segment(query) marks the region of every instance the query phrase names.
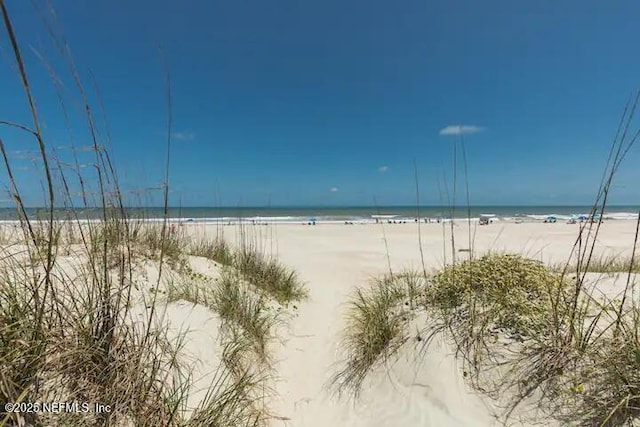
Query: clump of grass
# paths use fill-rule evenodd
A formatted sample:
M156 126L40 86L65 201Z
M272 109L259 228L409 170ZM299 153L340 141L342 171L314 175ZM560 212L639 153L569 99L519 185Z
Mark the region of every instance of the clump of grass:
M201 238L191 243L188 250L190 255L199 256L207 258L226 266L232 265L234 261L233 251L227 242L221 236L217 236L213 239Z
M174 280L168 283L164 292L168 301L184 300L196 304L201 304L215 311L220 317L226 330L230 332L228 337L234 337L234 332L239 332L236 341L240 337L252 343L253 351L260 362L268 362L269 358L267 346L272 334L272 329L277 322L277 317L266 309L266 299L259 289L254 289L250 284L246 283L238 272L229 266L221 270L218 278L213 279L195 274L191 274L178 280Z
M222 356L225 368L217 371L207 395L199 407L185 425L189 427L209 426L232 427L240 426L255 427L264 426L268 421L268 415L260 409L262 396L256 395L256 390L264 388L266 379L264 374L246 361L246 356L251 350L251 342L239 336L235 336L226 340Z
M597 423L608 426L614 426L630 424L640 418L640 342L639 335L640 331L638 317L640 310L636 306L632 314L624 317L622 331L619 335L610 336L595 345L589 347L584 361L579 365L579 369L566 372L569 379L574 386L571 395L574 401L569 407L573 408L571 418L578 418L586 424Z
M255 249L244 247L237 251L234 257L234 266L243 276L250 283L274 298L280 303L284 305L290 302L306 299L307 292L303 285L299 280L295 272L280 264L276 259L269 257Z
M0 400L7 402L14 401L19 403L19 396L27 397L33 380L42 371L48 346L41 329L36 302L30 296L29 290L33 284L24 280L29 278L27 268L22 269L16 266L9 268L4 264L1 272L2 284L0 288ZM0 423L4 424L8 415L0 411ZM27 421L34 418L27 413Z
M182 300L212 308L213 294L213 285L207 281L206 283L194 277L181 277L167 282L164 290L160 289L156 289L156 292L162 293L166 298L167 302L174 302L180 300Z
M567 329L571 284L540 262L514 254L493 254L447 266L429 278L429 284L426 289L423 307L434 321L425 326L424 334L431 336L442 331L452 340L458 355L462 357L465 377L476 388L507 405L511 410L527 397L547 378L556 376L565 365L567 350L560 345L562 332ZM517 396L507 402L503 396ZM425 351L428 344L425 340Z
M136 241L139 246L146 249L148 257L152 259L159 259L160 253L170 266L175 269L183 268L185 264L185 251L187 244L186 239L181 231L175 231L167 226L152 224L146 224L138 231Z
M350 391L357 396L367 375L377 367L387 362L401 347L408 340L407 325L412 316L410 307L423 284L420 281L421 275L413 273L395 275L387 275L373 280L370 287L366 289L357 289L355 295L349 304L342 346L345 362L343 367L331 378L330 383L339 393Z
M202 256L215 261L225 266L231 266L241 273L244 279L279 302L284 305L293 302L305 299L308 295L306 290L294 271L281 264L278 260L257 249L254 245L245 243L238 249L234 250L222 236L217 236L213 239L201 238L190 243L188 251L190 255Z
M221 273L219 282L213 293L212 300L212 306L219 314L228 327L238 327L253 345L256 354L261 362L268 362L267 346L270 339L273 327L278 319L265 311L265 301L262 295L256 292L243 282L242 277L232 270L224 269Z
M52 224L50 224L45 221L40 220L33 223L32 229L34 234L33 242L35 243L37 247L46 248L50 244L53 246L58 246L60 243L60 239L62 230L62 226L59 222L55 222ZM49 242L49 228L52 227L53 231L51 234L51 242Z
M448 266L439 272L425 276L424 272L407 272L385 275L374 280L370 288L357 290L349 308L342 346L345 353L345 365L331 378L331 384L340 392L351 390L357 395L367 375L378 366L386 364L409 338L408 325L418 311L428 314L428 323L417 337L424 349L432 338L438 333L448 331L454 339L458 350L462 354L470 369L475 369L477 386L479 382L477 376L485 366L496 361L497 349L491 350L499 335L517 338L520 342L533 337L540 339L552 335L555 306L559 305L558 297L564 304L567 284L556 274L548 270L542 263L516 255L490 254L481 258Z
M448 317L463 319L471 328L475 325L470 320L483 325L529 336L539 332L546 327L551 316L554 303L553 297L559 292L563 293L569 285L540 262L512 254L490 254L479 258L448 266L429 279L431 283L427 290L425 304L427 308L436 308L445 312Z

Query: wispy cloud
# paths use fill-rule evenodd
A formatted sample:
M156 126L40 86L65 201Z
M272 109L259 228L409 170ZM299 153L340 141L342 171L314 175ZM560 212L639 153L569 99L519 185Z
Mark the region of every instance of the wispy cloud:
M384 173L388 172L390 168L389 167L385 165L386 166L381 166L378 168L378 172L383 173Z
M331 189L330 187L330 192L333 192L334 193L339 191L340 190L336 187L332 187Z
M195 134L192 132L174 132L173 131L172 136L175 140L182 141L191 141L195 139Z
M464 135L477 133L483 131L484 129L483 127L472 125L450 125L440 130L439 135Z

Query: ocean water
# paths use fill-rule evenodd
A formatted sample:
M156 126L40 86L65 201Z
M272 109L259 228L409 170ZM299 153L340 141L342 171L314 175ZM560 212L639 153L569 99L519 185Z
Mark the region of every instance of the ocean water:
M482 214L494 214L497 220L514 220L518 218L528 221L541 221L550 216L555 216L559 221L568 220L572 216L589 215L593 207L588 206L485 206L457 207L453 213L449 206L421 206L418 210L417 206L383 206L379 207L171 207L168 211L168 217L173 220L193 222L220 223L239 222L296 223L313 221L320 222L375 222L375 216L383 216L383 221L392 220L413 220L418 217L436 220L461 219L469 217L477 218ZM640 210L638 205L610 206L604 211L604 219L613 220L636 219ZM147 208L127 208L128 215L134 218L157 220L163 218L163 208L149 207ZM75 213L81 218L96 219L102 217L102 209L77 209ZM18 219L17 211L12 208L0 208L0 220L13 221ZM27 215L33 219L46 219L46 210L41 208L28 208ZM73 218L72 213L67 209L57 209L54 215L60 219Z

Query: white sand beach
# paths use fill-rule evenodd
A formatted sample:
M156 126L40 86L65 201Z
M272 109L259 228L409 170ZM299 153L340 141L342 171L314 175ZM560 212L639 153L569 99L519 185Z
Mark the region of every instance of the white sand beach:
M279 321L263 333L269 337L265 348L260 351L260 331L249 335L251 347L259 350L252 356L239 352L231 360L259 373L268 365L269 376L257 383L258 399L250 398L251 411L260 412L264 425L306 427L342 426L346 427L479 426L504 426L504 407L470 385L459 356L450 339L438 334L426 348L422 345L423 327L431 321L426 312L409 322L408 338L397 354L368 373L355 400L351 394L338 394L331 380L345 360L344 335L348 311L355 292L386 273L412 270L431 274L451 264L453 255L458 262L473 258L492 252L518 254L556 267L568 261L581 224L496 222L485 226L459 221L453 225L456 251L452 253L451 224L422 223L347 225L343 224L226 226L185 223L166 229L176 234L162 273L153 251L143 245L158 245L140 227L137 240L132 243L137 255L132 264L132 285L121 285L132 291L132 305L128 313L133 324L146 331L150 310L155 305L155 323L179 349L179 358L189 370L166 378L189 386L182 411L187 418L209 399L209 386L219 383L222 373L234 367L225 356L224 339L229 339L229 322L268 320L274 312ZM262 290L253 287L230 313L218 302L242 282L230 281L231 288L220 287L230 268L207 257L192 255L187 246L203 239L212 241L222 236L237 253L247 244L266 256L271 256L296 274L309 296L284 303L264 300ZM96 293L85 282L86 248L80 243L59 246L55 267L62 284L82 283L73 295L66 295L69 288L58 288L66 301L81 300ZM602 222L593 257L630 256L637 222L624 220ZM598 301L620 299L628 278L626 273L587 273L588 293ZM537 415L536 400L529 400L509 415L507 426L563 425ZM25 244L9 244L4 252L18 263L29 262ZM122 266L106 271L119 283ZM15 232L14 225L4 225L5 229ZM252 303L260 312L249 313ZM634 293L636 275L630 276ZM636 302L638 296L632 292L630 301ZM263 351L267 365L260 365ZM119 252L111 247L109 257ZM178 260L186 254L183 267ZM247 330L258 323L241 326ZM422 243L422 257L418 235Z
M345 307L354 289L367 283L370 278L385 273L390 266L395 271L407 268L421 269L417 224L359 226L327 225L312 227L297 225L258 227L245 231L258 236L266 248L277 248L278 259L296 270L309 289L309 299L300 304L297 316L290 320L287 328L279 332L281 343L273 345L277 361L274 412L283 418L272 425L311 427L338 426L482 426L499 425L494 418L496 407L488 398L481 396L466 384L451 347L443 342L436 342L425 355L418 359L414 352L405 351L387 372L379 371L368 379L358 402L335 398L327 388L327 381L341 358L338 346L344 322ZM549 263L565 262L577 237L578 225L529 223L525 224L503 223L480 227L473 226L474 252L501 251L519 253ZM449 225L445 229L444 242L442 224L421 224L421 231L425 263L428 270L441 267L445 257L451 262ZM628 255L635 228L634 221L613 221L602 224L596 249L601 252ZM621 291L625 280L596 274L593 278L610 297ZM468 229L465 223L455 225L457 248L468 248ZM206 234L214 237L220 228L185 225L188 234ZM237 227L225 227L225 236L232 239L239 234ZM467 252L456 252L458 260L469 257ZM520 425L516 418L511 419L512 425Z

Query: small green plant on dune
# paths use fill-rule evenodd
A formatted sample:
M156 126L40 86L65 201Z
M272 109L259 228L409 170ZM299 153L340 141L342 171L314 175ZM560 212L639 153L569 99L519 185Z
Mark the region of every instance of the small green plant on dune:
M377 367L388 361L408 339L407 326L412 316L411 308L424 287L423 277L416 273L409 272L396 275L387 275L373 280L369 288L357 289L349 305L342 344L345 362L342 367L330 380L331 386L339 392L351 391L357 396L367 375Z
M287 303L305 299L307 296L307 292L294 271L282 265L274 258L270 257L255 249L244 247L235 253L233 266L239 271L248 282L262 290L277 300L280 304L286 305Z
M569 284L562 281L558 275L552 272L540 262L511 254L489 254L477 259L465 261L459 264L448 266L431 278L426 294L425 307L442 310L450 318L459 317L466 322L471 319L480 324L526 335L538 333L547 327L552 314L553 298L560 292L563 296Z
M251 343L239 337L226 337L222 355L224 370L222 366L218 369L206 396L194 413L185 423L181 424L186 427L199 427L208 426L233 427L237 426L250 427L261 427L267 425L269 417L262 407L263 395L255 392L264 388L267 378L263 372L247 361L246 355L251 352Z
M266 311L265 298L245 283L237 272L229 269L224 269L221 274L219 282L213 293L213 307L220 315L227 328L238 328L248 341L253 343L254 351L260 362L268 363L269 359L267 347L277 319L274 315Z
M147 256L151 259L159 259L161 253L168 265L177 270L184 268L186 262L185 255L185 250L188 243L185 236L180 232L174 231L167 225L145 224L145 226L141 227L137 234L136 243L142 250L146 250Z
M217 236L213 239L201 238L192 242L189 246L188 250L190 255L204 257L226 266L232 265L234 261L233 251L229 245L222 236Z
M242 336L244 340L252 343L252 352L260 362L269 362L269 356L267 347L277 321L277 313L273 313L268 310L266 305L267 299L261 290L244 281L242 275L231 267L225 267L220 272L219 277L213 278L192 273L167 283L166 290L161 291L169 302L181 300L206 306L216 312L220 317L229 338L238 339Z
M178 276L178 277L168 281L163 289L157 290L165 297L168 302L173 302L182 300L197 304L203 305L213 309L213 296L215 284L214 281L207 278L197 277L194 274Z

